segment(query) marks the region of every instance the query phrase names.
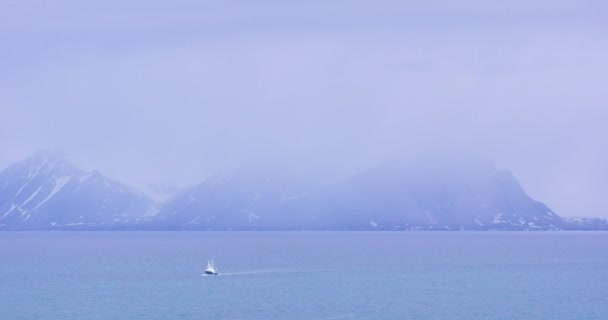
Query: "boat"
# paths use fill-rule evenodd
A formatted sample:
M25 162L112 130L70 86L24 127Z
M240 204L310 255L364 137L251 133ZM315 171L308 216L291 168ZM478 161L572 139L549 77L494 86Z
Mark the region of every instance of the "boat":
M209 260L211 261L208 261L207 266L204 272L204 275L218 275L218 272L213 260Z

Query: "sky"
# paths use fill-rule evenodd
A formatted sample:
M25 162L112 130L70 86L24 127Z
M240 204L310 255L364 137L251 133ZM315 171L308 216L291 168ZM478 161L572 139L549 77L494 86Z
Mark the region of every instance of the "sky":
M74 163L86 169L98 169L108 176L135 185L151 183L187 186L250 161L266 160L307 163L353 171L394 159L411 157L424 152L471 152L492 158L500 168L510 169L533 198L541 200L562 216L608 216L608 208L603 197L608 195L608 37L608 1L465 1L263 1L59 1L1 0L0 11L0 169L22 159L38 150L61 148Z

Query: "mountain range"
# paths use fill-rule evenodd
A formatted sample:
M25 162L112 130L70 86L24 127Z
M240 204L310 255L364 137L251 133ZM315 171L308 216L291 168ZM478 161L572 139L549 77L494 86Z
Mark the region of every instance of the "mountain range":
M146 193L106 177L97 171L83 171L56 152L40 152L0 172L0 230L601 230L608 230L608 223L602 219L563 219L544 204L529 197L510 171L497 169L490 161L469 156L425 156L403 161L393 161L340 179L328 179L306 170L265 163L250 163L227 174L212 177L197 185L179 190L156 185L147 185Z

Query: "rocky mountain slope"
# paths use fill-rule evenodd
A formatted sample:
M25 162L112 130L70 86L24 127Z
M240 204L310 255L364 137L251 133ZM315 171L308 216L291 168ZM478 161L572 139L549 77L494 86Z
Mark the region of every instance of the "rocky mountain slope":
M158 214L150 219L149 225L155 228L219 230L240 229L253 230L259 225L258 220L263 217L263 221L271 218L272 213L279 209L278 205L292 200L312 190L316 185L316 181L308 176L302 175L296 170L291 171L283 167L256 163L246 165L233 171L229 174L213 177L196 186L182 190L162 205Z
M229 177L206 182L198 186L183 191L163 205L154 223L174 228L224 230L416 230L553 230L562 229L563 220L545 205L530 198L509 171L499 171L489 162L477 159L441 159L430 157L407 162L392 162L339 181L330 183L318 181L304 185L286 171L280 173L261 170L237 170Z
M0 172L0 230L73 229L103 229L122 228L144 215L150 210L152 202L139 191L107 178L97 171L87 172L75 167L56 152L38 152L29 158Z

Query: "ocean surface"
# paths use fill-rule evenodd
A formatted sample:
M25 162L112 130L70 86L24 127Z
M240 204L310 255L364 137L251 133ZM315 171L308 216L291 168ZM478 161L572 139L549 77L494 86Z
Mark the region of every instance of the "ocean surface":
M604 232L2 232L0 236L0 319L320 319L561 319L608 319L608 233ZM214 257L220 276L200 276L210 258Z

